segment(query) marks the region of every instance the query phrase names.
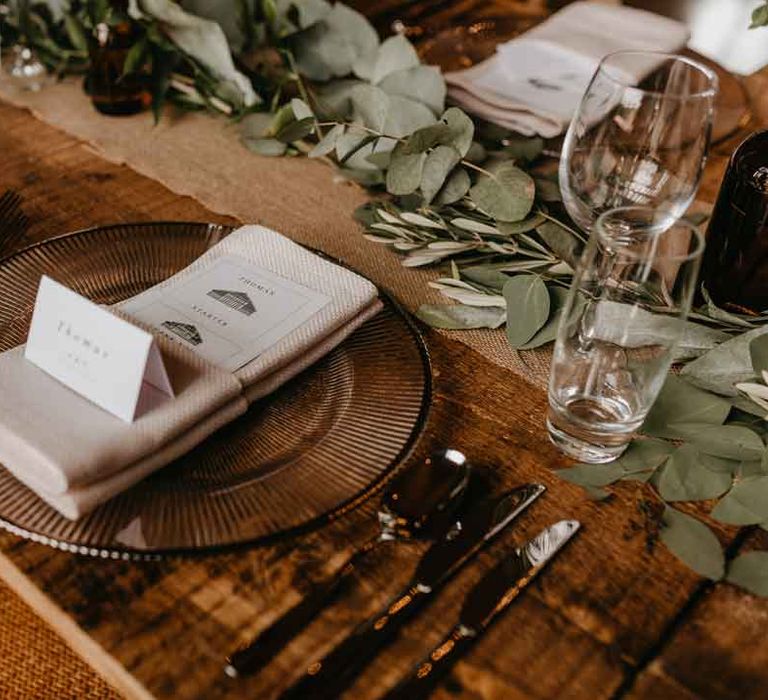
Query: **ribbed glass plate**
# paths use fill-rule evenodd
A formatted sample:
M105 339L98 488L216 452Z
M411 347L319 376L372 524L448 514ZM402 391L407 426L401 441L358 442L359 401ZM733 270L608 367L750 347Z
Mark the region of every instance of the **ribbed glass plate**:
M247 413L181 459L74 523L60 516L0 466L0 525L18 534L67 550L104 557L141 557L234 545L269 537L331 517L351 506L379 483L408 452L422 428L430 392L429 363L422 340L405 315L389 300L384 310L320 362L270 396L252 405ZM227 227L195 223L154 223L118 225L72 233L38 244L0 262L0 352L25 341L41 273L49 275L99 303L112 304L139 293L185 267L231 230Z

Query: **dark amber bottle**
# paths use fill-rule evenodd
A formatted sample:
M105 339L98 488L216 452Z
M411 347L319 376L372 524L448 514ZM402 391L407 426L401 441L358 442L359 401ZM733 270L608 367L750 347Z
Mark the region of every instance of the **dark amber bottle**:
M87 80L87 88L96 109L100 112L110 115L128 115L137 113L147 106L149 99L144 79L140 72L124 73L125 61L129 51L139 38L137 27L129 19L121 21L103 22L96 25L91 41L90 54L91 64ZM126 0L112 0L110 4L114 17L125 17Z
M730 160L710 222L702 269L702 281L716 304L735 311L761 313L768 310L768 130L752 134L737 148Z

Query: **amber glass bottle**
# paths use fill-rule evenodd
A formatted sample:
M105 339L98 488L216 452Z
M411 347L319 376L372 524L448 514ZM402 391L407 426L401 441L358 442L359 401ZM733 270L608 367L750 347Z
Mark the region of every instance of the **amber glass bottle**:
M735 311L758 313L768 310L768 130L753 134L738 147L731 158L710 222L702 269L702 280L713 300L719 305Z
M137 113L146 107L149 100L144 80L141 74L137 72L123 75L126 56L139 37L137 29L133 23L126 19L121 21L104 22L97 24L94 30L90 48L90 58L91 64L87 80L87 88L96 110L109 115L128 115ZM109 0L113 17L127 17L127 0Z

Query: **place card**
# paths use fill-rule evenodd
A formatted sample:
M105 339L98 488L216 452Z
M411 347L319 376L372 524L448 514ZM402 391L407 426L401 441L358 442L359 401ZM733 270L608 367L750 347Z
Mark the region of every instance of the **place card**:
M129 422L163 401L173 397L173 391L159 350L153 335L116 316L47 276L42 276L25 351L25 358L69 388L120 419Z
M307 321L331 301L330 297L235 255L222 255L206 266L167 285L151 289L121 305L121 310L174 341L183 345L222 369L234 372L257 357Z

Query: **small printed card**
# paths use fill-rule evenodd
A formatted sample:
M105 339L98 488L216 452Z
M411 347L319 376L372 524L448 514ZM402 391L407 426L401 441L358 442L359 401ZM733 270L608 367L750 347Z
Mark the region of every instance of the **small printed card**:
M25 358L72 390L124 421L130 422L153 406L174 395L160 352L152 335L102 308L48 277L42 276L25 351Z
M174 284L161 289L153 289L123 304L121 310L197 353L215 365L228 371L235 371L254 359L308 320L331 301L329 297L236 256L226 255L218 258L209 265Z

